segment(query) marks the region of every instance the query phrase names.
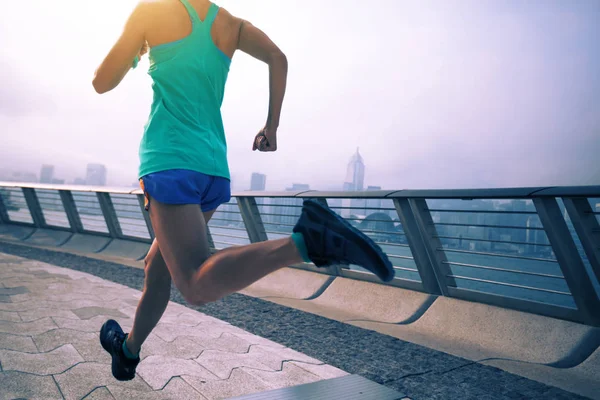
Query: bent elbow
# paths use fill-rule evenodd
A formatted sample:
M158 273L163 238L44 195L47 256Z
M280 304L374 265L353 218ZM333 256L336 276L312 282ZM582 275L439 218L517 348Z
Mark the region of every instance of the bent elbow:
M104 86L101 81L100 81L96 78L94 78L92 82L92 84L97 94L103 94L107 92L109 90L108 89L105 84Z
M288 66L288 61L286 55L280 50L278 50L271 53L270 58L270 64L276 66L277 66L285 70L287 70Z

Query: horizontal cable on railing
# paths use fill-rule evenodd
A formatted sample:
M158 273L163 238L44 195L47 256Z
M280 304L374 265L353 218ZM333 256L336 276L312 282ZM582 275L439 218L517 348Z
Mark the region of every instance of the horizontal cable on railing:
M549 244L535 243L525 242L513 241L509 241L490 239L477 238L463 237L445 236L441 235L434 235L431 237L443 239L470 241L488 242L493 243L511 244L520 245L542 246L547 247L551 247L551 245Z
M240 211L236 211L224 210L219 209L214 213L217 214L222 213L231 214L235 214L240 215Z
M435 222L427 224L430 226L451 226L474 227L483 227L487 228L508 229L533 230L539 230L543 231L545 229L542 227L537 227L515 226L500 225L480 224L457 223Z
M416 269L405 267L397 266L393 266L393 269L398 270L413 272L417 273L420 272Z
M394 243L384 242L375 241L376 244L381 245L389 246L400 247L409 247L409 245L407 244Z
M260 215L263 216L274 216L287 217L291 217L298 218L299 214L298 215L280 214L274 213L270 213L260 212Z
M210 221L216 221L233 222L239 222L241 221L236 221L233 219L227 219L215 217L212 217Z
M352 221L352 220L357 221L374 222L378 222L392 224L396 224L400 221L387 220L383 220L367 218L349 217L344 217L344 219Z
M209 226L211 229L211 234L213 233L212 229L222 229L231 230L242 231L246 232L247 231L246 228L242 228L226 226L213 225L209 225Z
M289 236L290 234L290 232L282 232L266 231L265 229L265 233L270 234L276 235Z
M215 243L224 244L232 246L240 246L240 244L238 243L233 243L224 241L214 240L213 238L213 242Z
M409 256L403 256L399 255L387 254L389 258L405 259L410 260L414 260L414 258Z
M387 211L396 211L396 209L395 208L383 207L371 207L363 206L365 207L359 206L336 206L338 205L329 207L333 210L366 210Z
M404 232L385 231L375 230L361 230L362 232L366 234L369 233L375 233L384 234L397 235L406 236L406 233Z
M503 282L494 281L477 278L467 277L450 274L445 277L450 278L468 280L473 281L492 284L504 286L524 289L541 292L563 295L571 297L571 292L565 292L556 290L540 288ZM457 289L463 289L452 285L448 285Z
M236 238L245 240L249 240L250 239L246 236L243 236L228 234L216 232L212 230L211 231L211 236L218 236L223 237Z
M266 225L282 226L293 227L296 225L294 224L290 224L275 222L267 222L263 221L263 224ZM292 217L291 215L290 217Z
M430 212L450 212L463 213L486 214L518 214L535 215L538 213L535 211L511 211L489 210L458 210L438 209L429 209Z
M448 261L442 261L443 264L459 266L472 268L479 269L491 270L503 272L514 273L519 274L536 276L550 278L560 279L564 281L564 277L558 275L541 273L526 271L510 269L501 268L497 267L485 266L474 264L463 263Z
M459 253L479 255L496 257L507 258L519 259L537 261L557 263L557 259L540 258L534 257L522 256L510 254L493 253L485 252L478 252L474 251L464 250L445 248L438 248L435 250L441 251Z
M280 207L284 208L289 207L302 208L302 205L295 204L291 204L275 203L271 204L257 203L257 206L265 206ZM291 198L289 199L293 199L295 198Z

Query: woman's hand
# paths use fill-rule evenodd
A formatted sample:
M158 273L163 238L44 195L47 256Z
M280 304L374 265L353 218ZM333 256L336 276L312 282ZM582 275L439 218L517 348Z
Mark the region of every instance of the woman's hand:
M257 134L254 140L253 147L253 151L257 150L263 152L273 152L277 150L277 141L276 137L277 131L276 129L269 129L265 127Z

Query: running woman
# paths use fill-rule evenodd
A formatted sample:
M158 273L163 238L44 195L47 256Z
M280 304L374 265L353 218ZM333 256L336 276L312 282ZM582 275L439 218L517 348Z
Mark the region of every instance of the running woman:
M270 101L265 125L254 138L252 149L264 152L277 151L277 133L287 80L287 59L283 52L258 28L207 0L144 0L137 5L126 22L123 32L95 73L92 85L99 94L113 90L148 51L154 97L139 149L140 164L139 175L153 229L156 237L145 259L145 283L131 332L126 334L115 320L107 320L100 330L100 343L112 357L112 373L117 380L130 380L134 378L142 345L162 316L168 304L172 280L188 303L198 306L212 302L246 287L280 268L303 262L311 262L320 267L355 264L374 272L382 281L390 281L395 275L388 258L376 244L328 208L315 201L305 201L291 237L224 249L211 256L206 226L218 206L230 200L230 177L226 148L226 139L220 110L232 57L238 49L267 64L269 68Z

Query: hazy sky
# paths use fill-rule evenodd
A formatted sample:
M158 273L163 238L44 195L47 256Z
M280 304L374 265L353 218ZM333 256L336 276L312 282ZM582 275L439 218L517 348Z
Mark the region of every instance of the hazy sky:
M285 51L289 61L289 84L279 131L279 150L273 154L251 152L252 139L265 121L268 102L268 67L240 53L233 58L223 109L234 185L239 189L249 185L251 171L267 173L267 189L281 189L293 183L311 183L314 187L341 186L349 158L359 145L366 164L366 184L392 189L600 184L600 0L519 0L376 0L372 1L324 0L317 2L290 0L223 0L217 3L260 27ZM130 184L137 178L138 148L152 97L146 59L112 93L97 96L91 84L94 71L114 42L134 2L130 0L106 0L94 3L71 0L4 1L0 5L0 168L28 167L38 173L41 163L57 164L56 176L70 179L82 175L87 162L100 162L109 166L109 184Z

